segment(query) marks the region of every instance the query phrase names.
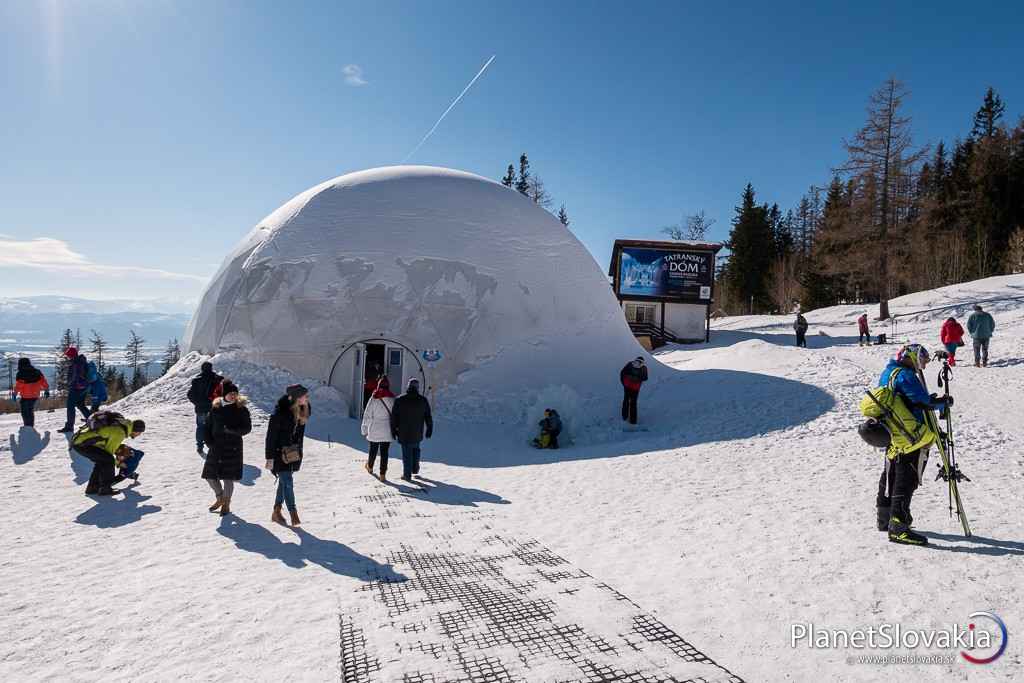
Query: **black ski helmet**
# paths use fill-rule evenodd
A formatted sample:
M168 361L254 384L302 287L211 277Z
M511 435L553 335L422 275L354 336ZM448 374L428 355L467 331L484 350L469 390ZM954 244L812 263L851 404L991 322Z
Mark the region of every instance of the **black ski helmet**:
M888 448L891 442L891 436L884 424L874 419L869 419L858 426L858 432L863 440L868 444L876 448Z

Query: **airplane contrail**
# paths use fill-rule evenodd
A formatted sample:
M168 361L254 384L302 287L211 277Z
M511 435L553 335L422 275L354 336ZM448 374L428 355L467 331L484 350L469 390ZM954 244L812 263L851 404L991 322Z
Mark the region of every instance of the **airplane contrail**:
M440 117L434 125L417 145L401 162L406 163L423 145L435 131L443 120L470 89L493 61L497 55L492 55L464 89L454 100Z

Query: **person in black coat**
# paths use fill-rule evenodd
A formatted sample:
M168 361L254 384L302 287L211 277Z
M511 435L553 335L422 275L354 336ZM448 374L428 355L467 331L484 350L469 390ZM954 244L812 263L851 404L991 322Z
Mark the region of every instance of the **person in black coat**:
M620 381L624 390L624 396L622 406L622 419L633 425L637 424L637 402L642 383L648 381L648 371L643 357L641 356L626 364L620 372Z
M433 427L430 403L419 391L419 381L414 378L408 381L406 393L396 398L392 409L391 420L392 434L402 447L403 468L402 480L411 482L413 476L418 475L420 462L420 444L424 438L431 439Z
M201 372L191 382L187 397L194 406L196 417L196 445L197 451L200 455L204 455L206 424L210 414L215 391L222 381L224 377L214 372L211 362L204 362L201 366Z
M209 484L216 496L216 500L209 510L214 513L219 509L222 516L230 514L230 505L235 481L241 480L243 469L243 437L251 432L252 428L251 418L246 399L239 395L238 388L229 380L224 380L223 385L224 396L213 400L209 417L206 423L205 439L211 447L203 468L202 476Z
M277 490L272 520L280 524L286 524L281 512L282 505L287 505L293 527L301 524L295 503L293 473L300 469L303 457L303 444L306 425L311 414L308 389L299 384L287 386L285 395L280 398L268 424L266 439L266 468L272 472L277 479ZM292 450L297 449L297 458L292 462L285 462L286 451Z

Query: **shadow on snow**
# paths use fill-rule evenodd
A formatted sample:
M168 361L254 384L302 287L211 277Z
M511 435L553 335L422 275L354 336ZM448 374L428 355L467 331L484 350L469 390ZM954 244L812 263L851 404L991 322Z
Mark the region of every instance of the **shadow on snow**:
M558 450L536 450L527 443L536 434L526 432L525 417L510 416L505 424L461 422L443 418L435 419L434 437L422 443L422 460L428 467L431 462L470 467L501 467L618 457L731 440L745 439L787 429L813 421L833 408L836 400L827 392L810 384L766 374L718 369L679 371L667 368L668 374L647 384L639 398L640 431L626 431L619 415L621 395L609 396L601 415L591 416L590 424L572 435L576 443ZM308 437L331 444L340 443L365 453L368 444L359 431L359 421L346 418L316 418L315 412L306 433Z
M145 501L150 500L152 496L144 496L136 492L133 485L124 489L122 493L115 496L104 497L94 496L88 496L96 502L94 506L76 517L75 522L80 524L94 526L98 528L112 528L124 526L138 521L146 515L158 512L163 508L155 505L139 505Z
M936 545L930 542L927 548L944 551L959 553L967 553L994 556L1010 555L1015 556L1024 556L1024 543L1013 541L1004 541L978 536L973 536L966 538L960 535L953 535L927 531L922 533L930 539L961 542L961 545ZM973 545L964 545L966 542Z
M17 438L13 432L10 436L9 443L12 453L13 464L18 465L27 463L49 445L51 438L50 431L46 431L42 438L33 427L22 426L19 430Z
M305 567L308 563L318 565L335 574L351 577L365 581L381 580L394 582L407 580L404 576L395 572L390 565L381 564L336 541L319 538L299 527L290 528L298 537L300 543L284 542L263 526L246 521L234 514L223 517L217 532L231 540L239 549L262 555L271 560L277 560L292 568L299 569Z

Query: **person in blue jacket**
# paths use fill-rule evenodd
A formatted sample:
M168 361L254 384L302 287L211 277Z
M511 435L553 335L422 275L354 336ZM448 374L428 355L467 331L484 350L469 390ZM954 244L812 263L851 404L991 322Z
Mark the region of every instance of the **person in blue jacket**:
M912 517L910 507L913 495L920 482L922 471L927 459L927 449L923 448L910 452L887 457L884 470L880 478L877 498L878 530L887 531L891 542L911 545L927 545L927 538L911 530ZM890 361L882 372L878 383L879 387L889 386L892 378L892 388L919 422L925 423L925 410L939 409L952 403L952 398L929 395L918 375L918 370L923 372L931 358L926 348L919 344L908 344L900 349L895 358Z
M92 398L90 413L96 413L102 404L107 401L109 397L106 383L103 378L99 373L93 361L87 362L87 381L89 381L89 392Z

